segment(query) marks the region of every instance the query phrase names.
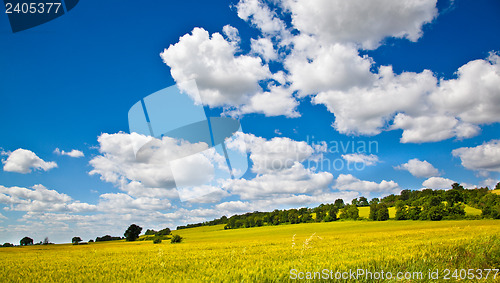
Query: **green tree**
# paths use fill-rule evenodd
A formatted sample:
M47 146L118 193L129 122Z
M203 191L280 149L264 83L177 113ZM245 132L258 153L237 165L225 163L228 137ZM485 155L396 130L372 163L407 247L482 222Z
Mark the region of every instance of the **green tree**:
M135 224L131 224L125 232L124 235L127 241L135 241L139 236L143 228Z
M447 203L449 207L451 207L455 204L463 201L463 197L459 190L453 189L446 191L444 195L445 200Z
M345 206L344 203L343 199L336 199L334 203L334 206L338 208L339 209L343 208Z
M374 204L376 205L377 204L380 202L379 198L372 198L374 199L370 200L369 204L371 205Z
M366 197L361 196L360 198L359 196L358 206L360 207L364 207L369 206L369 205L368 201Z
M171 234L171 230L167 227L168 228L165 228L155 233L155 235L160 236L164 236L169 235Z
M73 237L72 240L73 245L78 245L79 242L82 242L82 239L79 237Z
M412 220L419 220L421 216L421 208L417 206L413 206L408 209L408 218Z
M379 204L377 210L377 221L385 221L389 219L389 212L387 206L384 204Z
M377 216L378 202L374 202L372 198L372 200L370 206L370 208L369 219L375 221L377 218Z
M33 239L32 239L28 237L25 237L20 240L20 245L23 246L29 245L33 245Z
M295 211L291 211L288 215L288 221L292 224L300 223L299 222L299 216L297 212Z
M173 237L171 239L171 243L179 243L183 240L183 236L182 238L181 236L176 234L177 235L173 235Z
M407 220L408 218L408 209L402 200L396 202L396 210L395 219L398 220Z
M355 220L359 218L359 210L356 205L350 204L352 205L346 205L341 211L340 218L343 219L350 219Z

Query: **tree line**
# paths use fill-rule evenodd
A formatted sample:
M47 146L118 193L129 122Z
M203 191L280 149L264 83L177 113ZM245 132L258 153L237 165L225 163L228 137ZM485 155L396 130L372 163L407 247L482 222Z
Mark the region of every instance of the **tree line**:
M124 233L124 237L106 235L95 239L95 242L115 241L118 240L135 241L138 239L141 232L143 228L135 224L131 224ZM171 235L171 231L168 227L157 231L150 229L146 230L143 239L146 240L152 240L156 244L161 243L163 240L168 238L167 236ZM41 241L38 243L34 244L33 239L29 237L23 237L20 241L20 246L38 245L42 245L54 244L49 242L49 239L46 237L43 242ZM71 239L72 245L79 245L86 244L94 242L92 238L87 242L83 242L80 236L76 236ZM172 235L171 239L171 243L179 243L184 239L179 235ZM16 245L9 243L4 243L1 247L13 247Z
M470 219L487 218L500 219L500 196L491 192L488 187L484 187L472 189L466 189L458 183L454 183L449 190L434 190L430 189L418 190L402 190L399 195L392 194L380 199L376 197L369 201L363 196L352 200L350 204L345 204L342 199L337 199L333 204L320 204L319 207L282 210L277 209L271 212L262 212L256 211L229 217L225 216L214 220L177 227L177 230L195 227L225 224L224 229L231 229L257 227L271 225L291 224L321 222L328 222L340 220L360 220L358 207L370 207L369 220L378 221L384 221L389 219L389 207L395 207L396 211L395 220L426 220L437 221L445 219ZM465 212L465 204L481 210L481 216L467 216ZM500 190L500 181L495 188Z

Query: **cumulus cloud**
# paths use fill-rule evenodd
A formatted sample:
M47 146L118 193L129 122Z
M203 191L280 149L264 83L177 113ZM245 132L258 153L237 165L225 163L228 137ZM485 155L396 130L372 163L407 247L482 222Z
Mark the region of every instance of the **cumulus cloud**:
M469 62L458 69L456 79L447 80L441 79L436 89L423 99L420 103L428 105L428 110L414 114L400 113L394 118L393 129L404 129L401 142L433 142L455 137L459 139L470 138L480 133L480 125L496 122L500 122L500 118L497 114L500 109L500 57L492 52L486 60L479 59Z
M10 153L6 161L3 161L4 165L4 171L11 172L15 172L25 174L32 172L32 170L40 170L47 171L57 167L56 162L47 162L38 157L34 152L24 149L20 148Z
M418 177L426 177L426 178L440 175L439 170L434 167L433 165L426 161L422 161L416 158L410 160L406 163L399 165L395 167L394 168L398 170L405 170L411 173L413 176Z
M456 182L454 181L446 178L438 177L431 177L424 181L422 184L423 187L431 189L447 189L451 188L451 185Z
M223 32L226 36L230 42L232 42L239 43L240 39L239 35L239 31L236 28L229 25L225 25L223 28Z
M301 96L334 90L341 91L346 91L353 87L361 87L371 85L376 79L376 75L371 72L370 69L373 62L369 57L365 56L361 57L354 46L342 44L325 45L313 37L299 35L294 38L294 47L291 53L284 61L284 65L290 74L288 78L292 84L292 88L298 91Z
M251 49L249 53L236 55L238 51L239 37L236 29L229 26L222 28L228 42L218 32L211 35L203 29L197 28L164 51L161 55L165 63L170 66L172 76L178 83L196 78L203 103L214 107L223 106L226 114L236 116L251 113L261 113L267 116L277 116L298 117L297 107L299 103L297 97L311 96L313 104L323 104L335 117L332 125L339 133L351 135L377 135L383 131L402 130L401 143L435 142L451 138L464 139L479 135L481 125L500 122L498 117L500 93L500 57L493 52L486 60L473 60L459 68L455 79L440 79L431 71L394 73L391 66L381 66L375 71L373 59L366 55L360 55L359 49L372 49L378 47L386 37L405 38L414 42L422 36L422 27L437 17L436 0L419 0L408 3L403 1L379 0L367 2L361 1L320 0L309 3L304 0L290 0L266 2L259 0L243 0L235 5L239 17L262 31L258 37L250 39ZM272 74L265 62L278 61L285 69ZM281 19L289 16L292 20L289 26Z
M256 40L255 39L251 39L251 50L256 54L262 57L263 60L268 61L276 60L278 57L278 55L274 48L273 43L270 39L266 38L260 38Z
M313 168L308 168L304 165L305 161L314 163L314 157L319 151L302 141L297 141L284 137L276 137L269 140L249 134L237 133L235 138L227 143L228 148L240 151L246 150L249 154L253 164L251 170L258 175L251 179L241 179L230 182L227 186L228 192L239 196L241 200L252 200L252 202L264 200L273 200L284 199L307 202L312 200L312 196L328 193L328 186L332 183L333 175L327 172L318 172Z
M417 113L424 110L425 104L421 103L426 94L432 91L436 86L436 79L430 71L426 71L419 73L406 72L399 75L395 75L391 67L381 66L375 82L366 87L353 87L346 91L336 90L332 90L321 92L313 98L313 102L317 104L324 104L335 116L334 128L341 133L348 134L353 134L376 135L386 128L389 122L397 112L403 111L407 113Z
M92 211L96 209L95 205L73 201L71 197L65 194L57 192L58 191L48 189L42 185L36 185L31 188L15 187L5 187L0 185L0 203L8 205L7 210L20 211L62 211L75 212Z
M496 122L500 122L500 91L500 57L495 53L490 53L490 56L485 60L477 60L471 61L459 68L457 72L457 78L450 80L441 80L439 89L431 95L430 99L436 107L436 109L441 109L467 123L476 124L484 124Z
M324 191L333 180L332 174L325 172L314 173L311 169L306 169L301 163L295 162L292 167L269 173L260 175L250 180L242 179L236 180L228 187L231 193L239 195L241 199L252 199L273 198L278 195L289 194L313 194Z
M474 147L464 147L456 149L452 151L453 156L461 158L461 165L470 170L485 171L500 172L500 140L492 140L481 145Z
M60 148L56 148L54 151L55 154L60 155L64 155L69 156L75 158L84 157L84 153L81 151L74 149L68 152L67 152L63 150L58 149Z
M301 207L309 207L316 206L322 203L333 203L337 199L342 199L347 202L351 201L351 200L360 196L358 192L350 191L343 191L341 192L325 192L311 195L303 194L286 194L278 196L272 199L251 200L251 201L243 200L223 202L219 204L215 205L215 210L225 215L232 215L238 213L244 213L250 211L270 211L276 209L285 209Z
M100 211L111 211L114 213L128 213L139 210L140 211L148 211L165 210L171 208L172 206L169 202L158 198L144 197L134 198L127 194L119 193L108 193L100 195L100 199L98 207Z
M171 74L177 83L195 79L203 103L211 106L238 105L245 102L246 97L260 91L259 81L270 77L270 72L267 66L263 64L261 58L244 55L235 56L236 48L222 37L220 33L215 33L210 36L208 32L201 28L195 28L192 32L181 37L179 42L166 49L160 54L162 59L171 69Z
M250 134L246 134L240 132L235 134L235 139L228 142L227 147L233 149L243 151L245 148L250 154L250 158L253 162L252 171L258 174L264 174L291 168L296 165L297 162L300 163L311 157L314 152L313 148L305 142L301 141L297 141L284 137L276 137L270 140Z
M279 18L277 14L273 11L263 2L259 0L240 0L236 6L238 15L241 19L245 20L250 22L264 34L267 35L278 35L284 32L286 28L285 23Z
M373 1L353 0L348 1L336 0L321 0L317 1L297 0L286 0L282 3L291 13L293 25L302 33L316 35L326 42L340 43L353 42L359 44L366 49L373 49L379 46L380 42L386 37L406 38L412 41L417 41L422 35L422 26L432 21L437 15L436 0L401 1L387 0L377 0Z
M342 155L342 158L348 162L353 163L362 163L366 166L370 166L374 165L379 162L378 156L377 156L373 154L368 155L359 153L356 153L352 154L348 154Z
M284 88L279 86L272 86L269 91L257 93L251 97L247 103L241 106L238 110L232 111L227 111L228 114L237 116L249 113L260 113L266 116L275 116L284 115L291 118L299 117L301 115L295 110L299 103L293 96L293 91L288 88Z
M89 163L94 168L88 173L92 175L99 175L102 180L114 184L124 191L135 197L172 197L176 195L175 187L177 182L185 183L184 180L190 180L194 182L203 182L212 178L214 167L220 164L221 157L212 152L205 152L208 148L207 144L202 142L193 144L168 137L157 139L135 133L129 134L124 133L110 134L105 133L98 137L100 155L93 158ZM134 144L142 144L144 145L135 155ZM172 162L176 162L175 171L173 171Z
M370 181L361 180L357 178L350 174L340 174L337 178L333 187L335 189L342 191L355 191L367 195L372 192L377 193L383 192L386 193L396 193L400 190L399 186L396 182L383 180L379 183L374 182Z

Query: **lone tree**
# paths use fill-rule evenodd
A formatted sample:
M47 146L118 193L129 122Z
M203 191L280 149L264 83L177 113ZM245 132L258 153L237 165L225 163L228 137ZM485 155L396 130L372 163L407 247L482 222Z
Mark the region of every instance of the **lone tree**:
M126 241L135 241L139 236L143 228L135 224L131 224L125 232L124 235L126 237Z
M23 246L29 245L33 245L33 239L32 239L28 237L25 237L20 240L20 245Z
M79 237L73 237L72 240L73 245L79 245L77 244L83 240Z

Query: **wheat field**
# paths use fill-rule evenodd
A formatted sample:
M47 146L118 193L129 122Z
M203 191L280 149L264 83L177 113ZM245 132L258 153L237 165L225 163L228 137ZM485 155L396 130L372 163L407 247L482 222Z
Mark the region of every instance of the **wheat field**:
M73 245L69 244L4 248L0 249L0 270L3 282L86 282L90 281L103 282L273 282L291 281L290 270L309 271L363 269L377 271L422 271L426 273L431 269L482 268L499 268L500 261L500 222L493 220L427 222L421 221L388 221L382 222L360 221L347 221L259 227L246 229L224 230L222 225L187 229L173 232L185 238L181 244L171 244L168 240L158 245L148 241L126 242L122 241L93 243L86 245ZM362 278L359 282L373 282ZM494 282L492 278L481 282Z

